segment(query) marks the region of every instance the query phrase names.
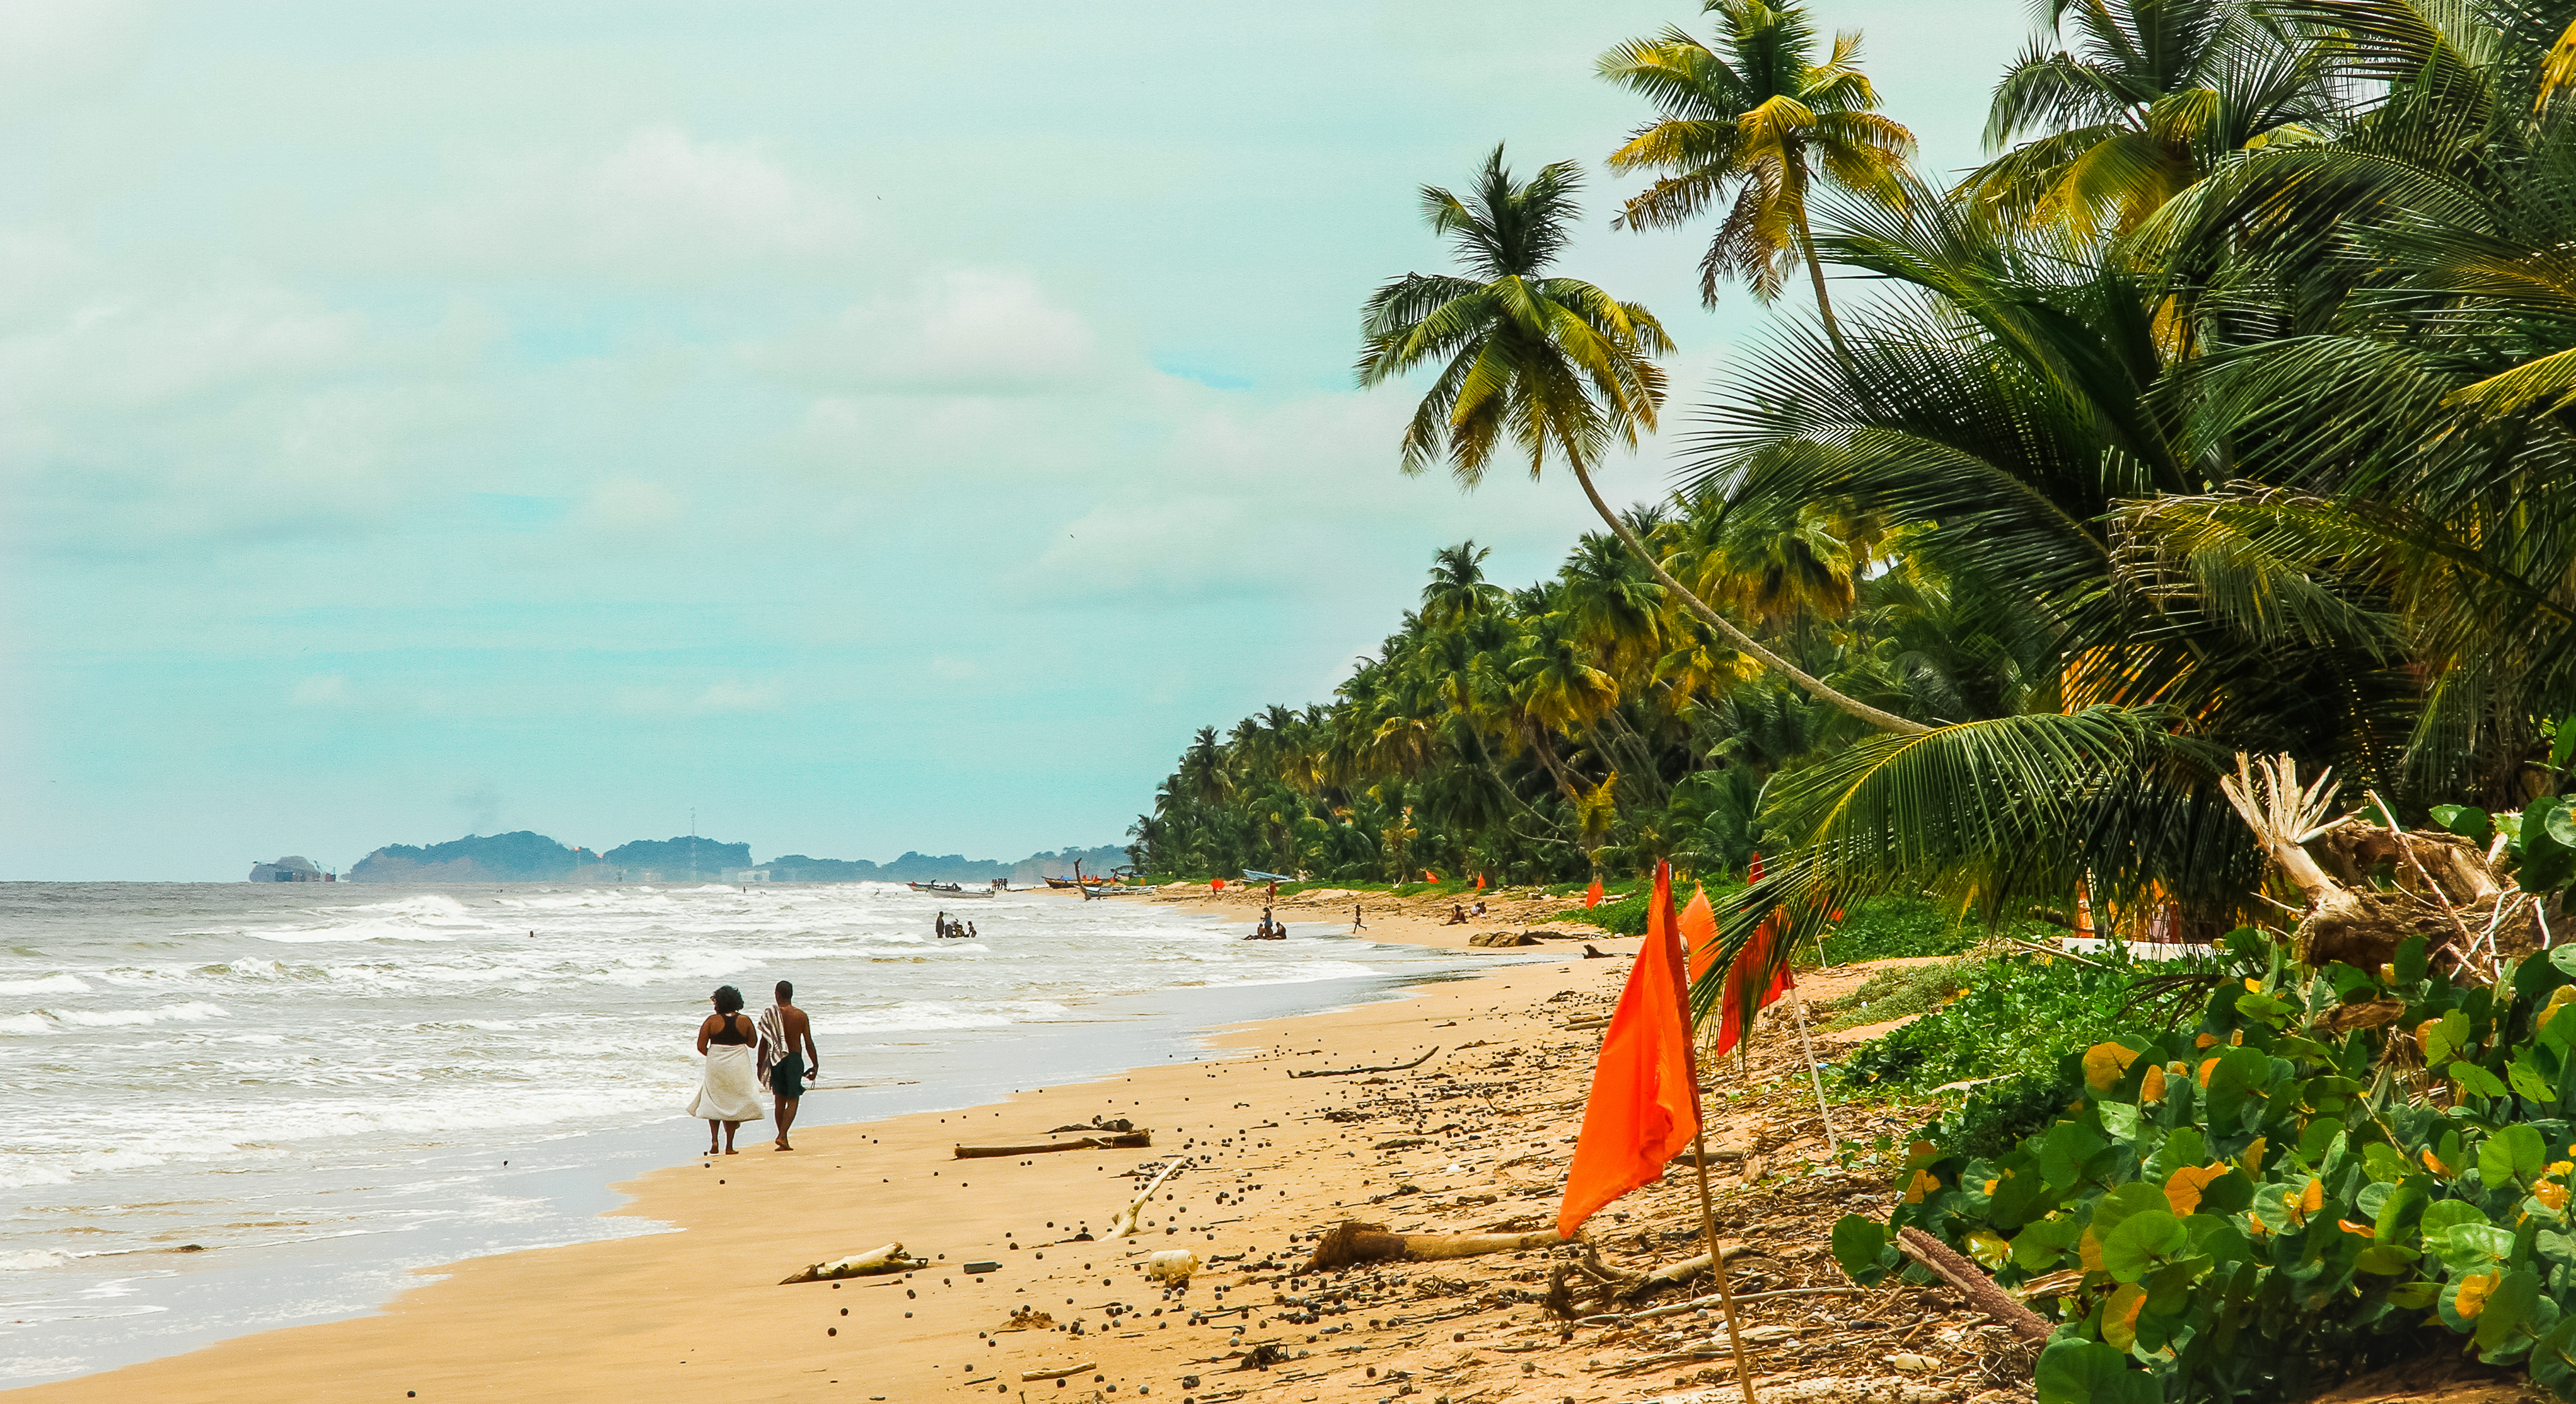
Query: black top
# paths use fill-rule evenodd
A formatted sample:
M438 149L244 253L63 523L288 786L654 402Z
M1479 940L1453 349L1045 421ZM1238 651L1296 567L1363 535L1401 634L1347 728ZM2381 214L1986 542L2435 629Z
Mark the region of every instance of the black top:
M748 1030L750 1022L746 1016L737 1013L723 1017L723 1024L720 1030L709 1038L710 1044L737 1045L747 1045L754 1041ZM735 1032L737 1019L744 1026L745 1032L739 1033Z

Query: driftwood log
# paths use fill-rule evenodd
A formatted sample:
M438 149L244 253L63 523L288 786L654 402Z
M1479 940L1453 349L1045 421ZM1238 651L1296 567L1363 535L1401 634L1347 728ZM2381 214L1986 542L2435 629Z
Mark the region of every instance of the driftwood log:
M1411 1062L1391 1065L1371 1066L1329 1070L1292 1070L1287 1074L1292 1078L1336 1077L1412 1069L1420 1066L1441 1050L1437 1045L1430 1050Z
M2328 821L2337 790L2328 770L2303 786L2286 754L2259 762L2239 753L2237 774L2221 778L2220 786L2278 870L2307 900L2294 934L2302 960L2318 967L2335 960L2374 973L2408 937L2424 936L2428 951L2442 953L2441 969L2485 975L2500 959L2544 946L2551 913L2495 868L2502 851L2446 832L2395 829L2379 821L2389 812L2374 794L2362 810Z
M870 1251L833 1261L813 1264L782 1280L780 1286L863 1276L871 1276L916 1270L929 1266L928 1261L906 1255L902 1243L892 1243Z
M2044 1341L2053 1333L2051 1324L2003 1290L1973 1264L1918 1228L1899 1229L1897 1247L1962 1293L1975 1308L2027 1341Z
M1003 1146L954 1146L954 1158L988 1158L1029 1155L1074 1150L1151 1147L1150 1131L1134 1132L1083 1137L1071 1140Z
M1545 1305L1549 1311L1563 1319L1576 1320L1629 1308L1667 1287L1675 1286L1708 1272L1710 1257L1705 1252L1642 1274L1623 1272L1601 1263L1596 1245L1587 1242L1581 1259L1560 1263L1551 1274ZM1721 1242L1721 1251L1729 1263L1755 1251L1750 1244L1740 1241Z
M1423 1261L1459 1258L1552 1245L1561 1241L1553 1230L1524 1233L1405 1234L1389 1232L1384 1225L1345 1221L1323 1235L1304 1271L1310 1273L1357 1263L1400 1260Z

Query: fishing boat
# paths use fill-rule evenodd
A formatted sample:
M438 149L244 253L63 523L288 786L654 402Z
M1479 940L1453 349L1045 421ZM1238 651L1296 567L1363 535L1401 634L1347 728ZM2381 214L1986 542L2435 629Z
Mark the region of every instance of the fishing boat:
M962 893L964 890L960 884L952 882L946 883L913 881L906 884L910 889L919 892L932 892L953 895Z

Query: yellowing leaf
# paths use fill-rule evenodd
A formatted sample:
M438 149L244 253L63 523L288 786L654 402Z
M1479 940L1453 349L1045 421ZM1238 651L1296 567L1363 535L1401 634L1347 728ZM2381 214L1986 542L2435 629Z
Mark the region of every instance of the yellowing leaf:
M2553 1211L2563 1211L2569 1201L2570 1191L2566 1185L2551 1180L2543 1180L2533 1186L2532 1196Z
M2078 1242L2079 1260L2085 1272L2103 1272L2102 1243L2094 1228L2086 1227Z
M2375 1229L2373 1225L2360 1223L2347 1219L2338 1219L2337 1227L2344 1232L2365 1237L2375 1237Z
M2488 1300L2501 1284L2502 1274L2499 1270L2471 1275L2460 1280L2454 1302L2455 1313L2465 1319L2473 1319L2481 1313Z
M2302 1214L2313 1214L2322 1209L2324 1200L2322 1177L2312 1177L2300 1198L2297 1206Z
M2259 993L2263 990L2260 978L2248 976L2244 979L2243 983L2246 990L2250 992Z
M2140 1090L2140 1100L2142 1104L2156 1104L2164 1098L2166 1074L2161 1066L2151 1066L2143 1077Z
M1969 1234L1966 1241L1974 1258L1990 1270L1999 1271L2011 1261L2010 1243L1989 1231L1979 1230Z
M2147 1298L2147 1292L2141 1285L2133 1283L2122 1286L2114 1293L2105 1309L2100 1330L2103 1341L2119 1350L2130 1350L2136 1342L2136 1321Z
M2223 1162L2203 1167L2182 1167L2172 1172L2163 1187L2174 1214L2188 1217L2195 1212L2208 1184L2230 1172L2232 1167Z
M2195 1047L2201 1049L2205 1049L2217 1043L2217 1038L2211 1034L2204 1032L2197 1035Z
M1918 1169L1909 1183L1903 1199L1904 1203L1922 1203L1927 1194L1940 1189L1940 1181L1924 1170Z
M2105 1091L2117 1083L2139 1054L2117 1043L2105 1042L2092 1046L2083 1054L2082 1065L2088 1085L2096 1091Z
M2257 1136L2239 1157L2239 1162L2243 1167L2249 1179L2260 1180L2263 1157L2267 1146L2267 1137Z
M2428 1148L2421 1153L2421 1160L2430 1172L2438 1177L2447 1179L2455 1177L2457 1172L2438 1159L2432 1150Z

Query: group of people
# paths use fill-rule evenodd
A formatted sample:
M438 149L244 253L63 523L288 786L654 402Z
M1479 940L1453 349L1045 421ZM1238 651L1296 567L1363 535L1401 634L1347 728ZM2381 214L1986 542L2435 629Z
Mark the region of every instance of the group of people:
M972 922L952 918L943 910L937 914L934 924L935 935L942 939L975 939L977 934Z
M1452 915L1443 923L1444 925L1465 924L1472 918L1482 918L1486 913L1486 903L1480 899L1474 905L1472 913L1462 905L1454 903Z
M819 1057L806 1013L792 1004L793 983L781 979L775 987L775 1003L755 1021L741 1012L746 1001L733 985L722 986L710 996L714 1012L702 1020L695 1044L705 1061L700 1087L688 1105L689 1115L709 1122L710 1155L737 1153L733 1142L739 1125L764 1119L760 1097L764 1088L772 1095L778 1130L775 1149L792 1151L789 1135L807 1079L819 1077Z
M1288 938L1284 923L1275 920L1270 907L1265 906L1262 917L1254 933L1243 938L1247 940L1284 940Z

